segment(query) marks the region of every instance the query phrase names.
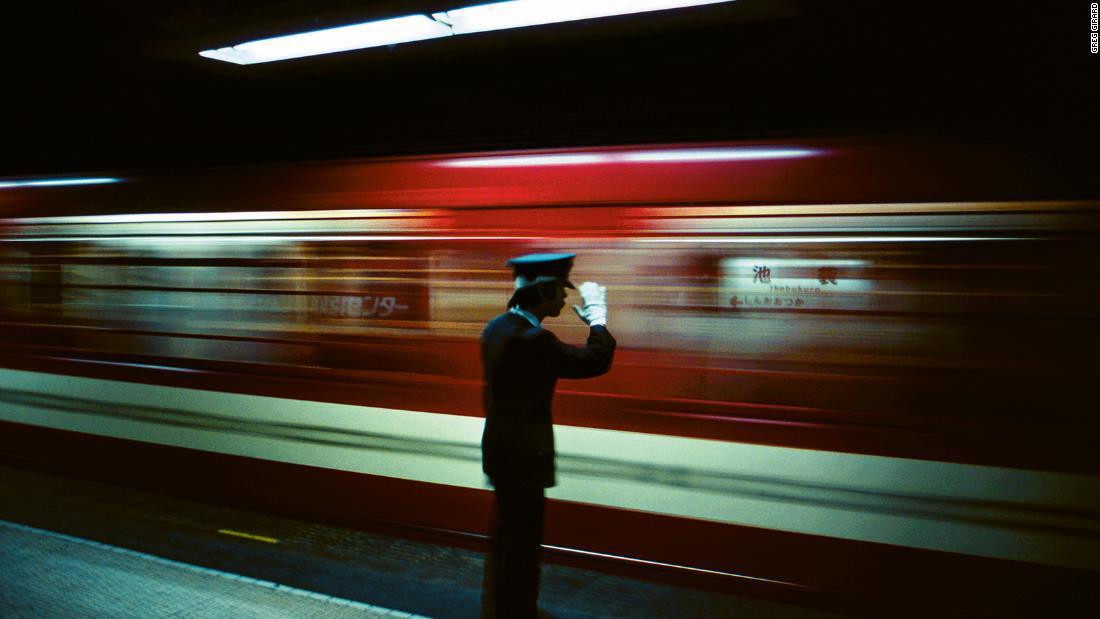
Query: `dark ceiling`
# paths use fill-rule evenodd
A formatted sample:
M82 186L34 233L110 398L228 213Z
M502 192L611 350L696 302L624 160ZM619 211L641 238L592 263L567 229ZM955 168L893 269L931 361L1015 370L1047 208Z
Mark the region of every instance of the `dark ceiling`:
M962 135L985 140L1039 141L1084 149L1100 135L1096 114L1100 56L1088 53L1088 2L913 3L746 0L697 8L464 36L263 65L237 66L201 58L197 51L284 33L469 5L477 2L257 1L206 0L197 2L112 2L42 3L36 8L5 9L2 23L4 90L0 176L136 168L161 168L402 153L865 133Z

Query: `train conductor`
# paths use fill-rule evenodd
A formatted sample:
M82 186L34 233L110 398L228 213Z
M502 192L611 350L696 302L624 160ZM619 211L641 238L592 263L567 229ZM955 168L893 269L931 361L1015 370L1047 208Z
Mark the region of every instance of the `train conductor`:
M515 288L506 312L489 321L480 340L485 385L484 398L486 420L482 441L483 469L494 489L495 505L491 530L491 549L486 565L482 603L483 617L536 617L540 574L539 551L542 534L545 488L555 486L555 457L551 403L558 378L591 378L609 371L616 343L607 329L606 289L591 281L581 285L579 291L584 305L572 307L590 328L586 347L568 346L541 325L544 318L560 316L569 289L575 289L569 278L575 254L530 254L507 261L514 270Z

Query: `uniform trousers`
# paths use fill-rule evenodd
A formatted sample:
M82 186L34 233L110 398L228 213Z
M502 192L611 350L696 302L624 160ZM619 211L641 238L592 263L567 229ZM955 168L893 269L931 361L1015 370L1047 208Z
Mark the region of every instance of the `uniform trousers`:
M495 503L491 525L490 551L485 564L482 598L482 617L516 618L536 617L540 575L540 549L543 527L545 499L544 489L540 487L499 487L494 490Z

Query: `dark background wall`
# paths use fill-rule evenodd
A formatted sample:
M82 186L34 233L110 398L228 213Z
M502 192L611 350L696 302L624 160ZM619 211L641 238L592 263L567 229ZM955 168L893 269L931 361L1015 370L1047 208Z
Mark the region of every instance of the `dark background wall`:
M38 4L6 12L3 22L0 176L134 167L157 168L398 153L862 133L918 133L1054 145L1088 157L1100 131L1096 116L1100 56L1088 53L1088 2L819 2L808 0L745 0L698 8L464 36L264 65L239 66L203 59L196 52L267 36L417 12L454 8L475 2L207 1L194 2L126 2Z

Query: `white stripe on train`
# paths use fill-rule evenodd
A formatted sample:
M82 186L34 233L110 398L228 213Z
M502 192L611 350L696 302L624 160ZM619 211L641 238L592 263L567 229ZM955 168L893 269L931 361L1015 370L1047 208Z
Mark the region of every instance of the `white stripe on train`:
M571 426L556 426L560 484L547 493L553 499L801 533L1100 571L1100 477L758 445ZM478 457L482 418L218 392L12 370L0 369L0 420L290 463L471 488L486 488Z

